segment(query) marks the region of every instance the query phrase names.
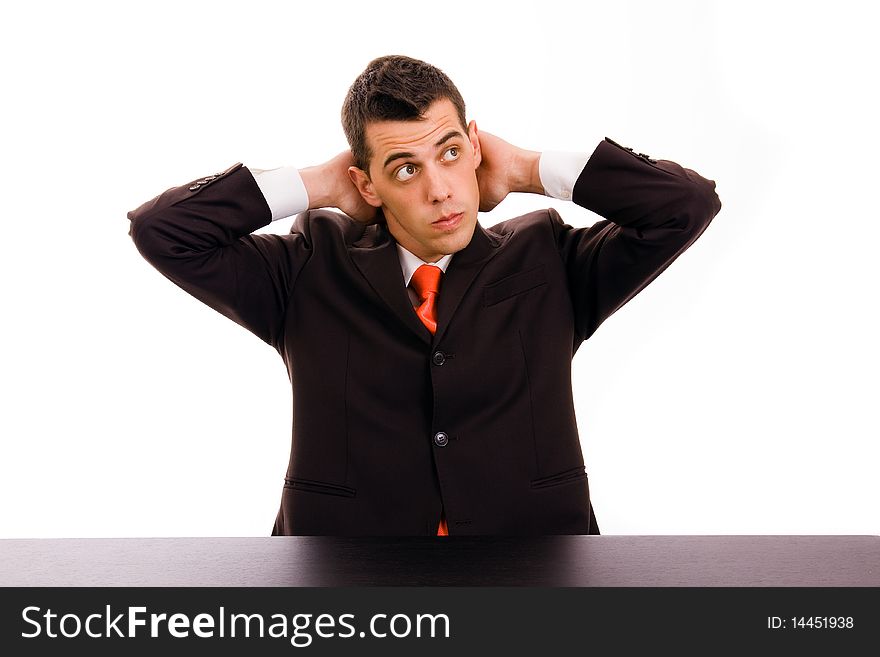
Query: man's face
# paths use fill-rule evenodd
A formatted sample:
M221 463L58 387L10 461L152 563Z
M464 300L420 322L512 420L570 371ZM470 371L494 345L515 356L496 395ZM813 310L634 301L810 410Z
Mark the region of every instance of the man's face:
M362 170L352 167L348 173L369 205L382 208L388 228L399 244L426 262L434 262L444 255L460 251L468 245L476 227L479 204L479 193L476 172L481 160L479 141L475 122L471 121L466 132L460 123L454 106L448 99L440 99L431 104L424 114L424 120L374 122L366 125L366 137L371 154L368 177Z

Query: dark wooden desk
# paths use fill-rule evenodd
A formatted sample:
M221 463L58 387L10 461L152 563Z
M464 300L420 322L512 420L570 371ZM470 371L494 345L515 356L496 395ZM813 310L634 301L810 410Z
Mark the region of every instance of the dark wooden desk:
M459 537L435 538L341 538L319 537L41 539L0 539L0 586L214 586L241 587L431 586L642 587L714 586L733 587L880 587L880 536L551 536L532 538Z

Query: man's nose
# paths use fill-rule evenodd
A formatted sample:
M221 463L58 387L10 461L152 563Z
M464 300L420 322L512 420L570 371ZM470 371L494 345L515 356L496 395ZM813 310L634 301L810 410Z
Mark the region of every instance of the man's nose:
M449 179L445 172L439 167L428 167L425 174L428 201L432 203L442 203L452 196L452 187Z

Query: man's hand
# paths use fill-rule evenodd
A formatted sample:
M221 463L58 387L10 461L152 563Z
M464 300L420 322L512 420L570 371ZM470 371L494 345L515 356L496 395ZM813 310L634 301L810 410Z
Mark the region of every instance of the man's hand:
M350 150L346 150L323 164L299 170L309 196L309 208L334 207L358 221L365 223L374 223L378 217L378 209L368 204L363 198L349 177L348 168L354 165L354 159Z
M481 162L476 172L480 191L480 210L486 212L492 210L511 192L525 192L541 194L545 193L540 181L539 170L540 152L530 151L517 147L490 133L479 131Z

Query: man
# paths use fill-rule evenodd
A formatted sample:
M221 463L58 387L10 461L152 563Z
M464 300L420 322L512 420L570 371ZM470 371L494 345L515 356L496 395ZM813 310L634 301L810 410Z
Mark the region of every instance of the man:
M466 122L464 101L451 81L437 68L405 56L374 59L349 89L341 114L350 149L324 164L304 169L250 170L240 165L167 191L130 213L131 235L143 256L177 285L262 338L279 352L289 370L294 404L291 457L273 533L359 535L599 534L591 506L571 392L571 361L578 348L603 321L649 283L700 235L721 207L712 182L670 161L656 160L606 139L590 154L539 153L520 149ZM586 229L569 227L553 210L534 212L484 229L477 221L478 210L490 211L511 192L538 193L571 200L605 218ZM251 234L271 220L298 214L289 235Z

